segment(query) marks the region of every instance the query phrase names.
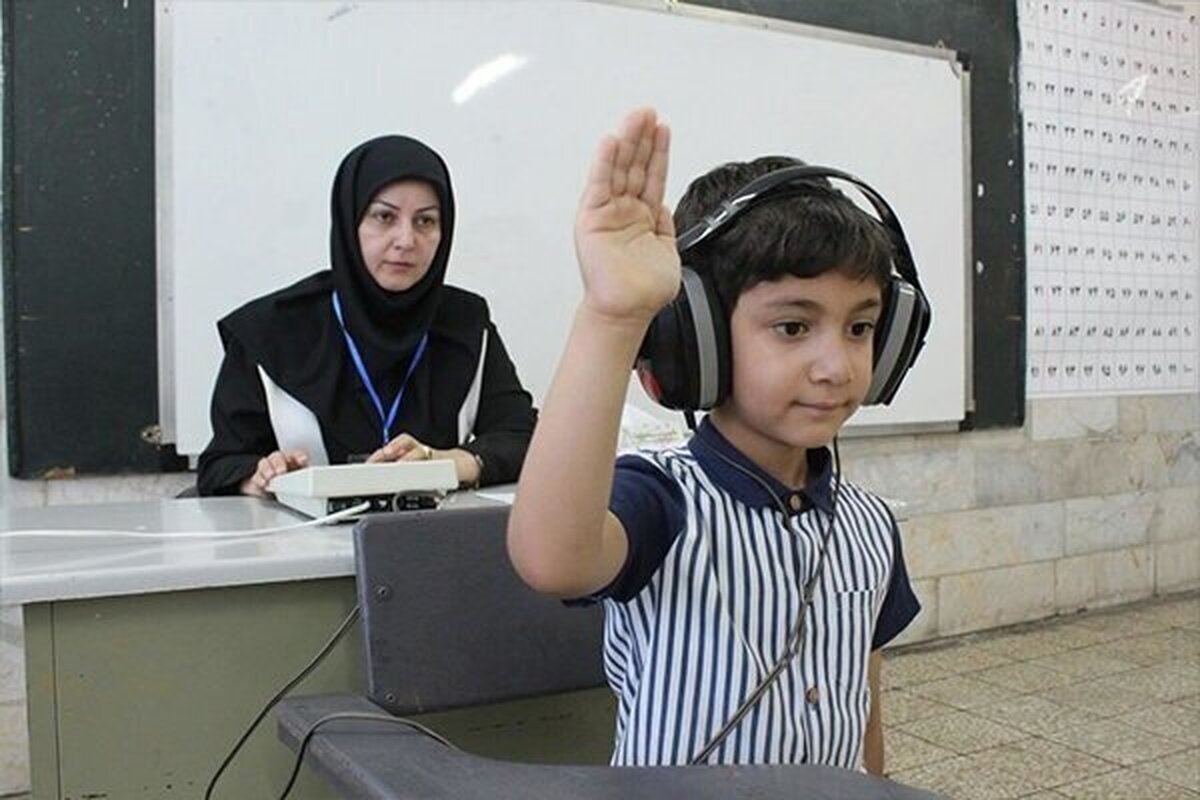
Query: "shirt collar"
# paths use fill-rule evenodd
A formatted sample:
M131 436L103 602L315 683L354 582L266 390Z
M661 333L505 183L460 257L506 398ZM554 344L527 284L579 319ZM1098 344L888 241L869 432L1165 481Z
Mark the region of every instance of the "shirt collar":
M739 500L752 506L778 508L778 504L771 493L794 512L801 513L814 506L828 513L832 513L832 460L828 448L823 447L807 449L808 482L806 486L798 489L788 487L769 474L733 446L706 416L687 445L701 467L723 489L731 493ZM743 469L760 479L762 483L748 475ZM734 467L730 460L742 468ZM769 492L763 483L770 487ZM800 502L793 501L796 496Z

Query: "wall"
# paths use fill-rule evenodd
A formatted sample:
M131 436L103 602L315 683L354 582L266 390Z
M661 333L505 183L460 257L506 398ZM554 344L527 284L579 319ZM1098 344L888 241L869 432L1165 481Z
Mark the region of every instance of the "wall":
M842 451L847 478L910 504L903 528L906 560L924 611L901 643L946 636L1200 587L1200 396L1178 395L1033 400L1027 406L1026 426L1014 430L846 441Z

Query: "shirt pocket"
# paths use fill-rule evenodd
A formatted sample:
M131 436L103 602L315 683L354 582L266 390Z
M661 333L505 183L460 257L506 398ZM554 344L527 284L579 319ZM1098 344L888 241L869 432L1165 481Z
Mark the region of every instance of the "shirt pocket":
M825 682L815 690L823 700L826 729L820 742L813 744L819 763L832 763L847 768L856 768L860 761L862 743L870 708L870 698L867 674L877 591L873 589L830 590L821 605L818 635L813 641L815 658L823 662Z
M855 704L866 701L867 681L867 665L873 639L877 591L873 589L834 590L825 609L826 644L833 679Z

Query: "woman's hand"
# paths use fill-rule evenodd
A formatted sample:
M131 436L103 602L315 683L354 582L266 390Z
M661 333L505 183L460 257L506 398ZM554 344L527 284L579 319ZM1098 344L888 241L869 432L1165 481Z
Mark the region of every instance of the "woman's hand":
M395 437L385 445L372 453L367 459L365 463L382 463L398 461L429 460L433 459L435 451L409 434L405 433Z
M290 450L277 450L262 458L258 463L255 473L241 483L240 490L242 494L260 497L266 497L270 495L268 487L273 477L309 466L309 456L306 451L298 449Z
M578 210L575 231L576 249L585 287L584 307L613 321L648 321L657 311L676 296L680 281L680 261L675 244L675 232L671 214L663 203L669 152L669 129L658 122L653 109L636 109L626 117L617 136L606 136L598 148Z
M393 438L388 444L372 453L367 459L367 463L382 463L398 461L451 460L455 464L456 475L460 485L470 486L477 483L480 476L480 463L472 453L458 448L447 450L432 449L409 434L405 433Z

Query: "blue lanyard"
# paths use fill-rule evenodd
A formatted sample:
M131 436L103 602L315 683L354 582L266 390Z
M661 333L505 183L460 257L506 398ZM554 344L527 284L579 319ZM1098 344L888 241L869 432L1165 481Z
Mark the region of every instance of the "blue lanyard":
M356 344L345 325L338 295L335 290L332 294L332 302L335 314L343 333L349 351L359 376L379 415L383 429L383 444L386 445L390 440L390 431L409 380L423 356L428 340L428 332L423 335L414 354L404 378L388 413L385 415L380 397L373 384Z

